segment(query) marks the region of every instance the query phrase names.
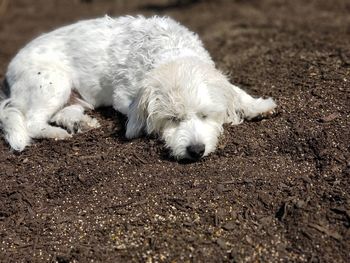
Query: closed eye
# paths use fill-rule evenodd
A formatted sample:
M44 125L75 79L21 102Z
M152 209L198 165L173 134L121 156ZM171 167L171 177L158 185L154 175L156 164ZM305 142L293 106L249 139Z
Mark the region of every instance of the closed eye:
M208 114L204 113L199 113L197 114L199 118L204 120L208 118Z
M169 116L167 119L172 122L177 123L181 122L182 120L180 117L176 116Z

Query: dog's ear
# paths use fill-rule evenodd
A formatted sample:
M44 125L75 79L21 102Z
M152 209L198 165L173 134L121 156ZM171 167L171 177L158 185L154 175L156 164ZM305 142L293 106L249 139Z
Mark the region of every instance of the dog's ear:
M128 118L126 128L126 138L131 139L139 137L142 135L146 127L147 123L148 111L148 107L151 90L146 88L141 88L138 93L138 94L134 100L129 107L129 111L127 115Z
M235 86L230 83L224 75L217 71L212 75L213 77L208 81L211 88L214 92L216 98L220 98L219 104L224 105L225 109L224 123L228 123L237 124L241 123L243 120L243 112L241 112L240 107L239 95L237 93Z
M227 81L221 86L226 103L226 118L225 123L239 124L239 123L243 122L244 116L244 115L240 107L239 95L238 95L236 91L236 87Z

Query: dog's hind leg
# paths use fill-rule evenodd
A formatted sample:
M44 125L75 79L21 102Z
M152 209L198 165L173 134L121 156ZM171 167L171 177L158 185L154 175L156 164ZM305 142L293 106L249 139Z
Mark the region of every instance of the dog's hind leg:
M273 99L271 98L263 99L265 98L254 98L247 93L241 89L233 85L231 86L233 87L235 94L235 102L237 110L237 111L242 113L244 118L249 120L262 117L267 117L273 114L274 112L275 107L277 106Z
M64 127L71 133L79 132L83 132L91 129L101 127L96 119L91 117L84 113L84 107L78 104L74 104L66 107L57 112L51 119L50 122L53 122L60 126Z
M48 121L50 114L46 113L42 113L43 109L40 109L36 110L31 110L27 113L26 118L27 116L27 129L31 138L42 138L63 139L70 138L71 136L67 131L59 127L56 127L49 124Z
M40 65L34 64L30 70L26 69L20 77L12 83L11 92L11 99L23 113L25 117L26 128L28 133L31 138L44 138L65 139L72 136L65 130L59 127L54 127L49 124L51 117L67 103L72 89L72 82L69 75L66 70L57 63L53 63L51 64L42 62Z

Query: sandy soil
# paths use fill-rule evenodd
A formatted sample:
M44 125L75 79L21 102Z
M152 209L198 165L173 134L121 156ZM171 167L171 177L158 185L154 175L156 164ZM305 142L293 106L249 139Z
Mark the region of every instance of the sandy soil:
M1 0L0 5L0 78L3 78L8 63L22 45L39 34L81 18L89 18L103 15L140 14L168 14L200 34L220 69L230 74L232 82L257 95L273 96L279 102L278 114L270 119L225 127L225 136L217 152L197 163L179 163L169 159L161 142L153 138L143 138L130 142L125 140L123 134L124 119L109 108L99 110L94 114L102 124L101 128L76 136L67 141L38 141L20 154L12 152L1 138L0 147L0 262L195 262L350 262L350 256L350 146L350 91L350 3L346 0L293 0L233 0L203 1L177 6L174 1L135 1Z

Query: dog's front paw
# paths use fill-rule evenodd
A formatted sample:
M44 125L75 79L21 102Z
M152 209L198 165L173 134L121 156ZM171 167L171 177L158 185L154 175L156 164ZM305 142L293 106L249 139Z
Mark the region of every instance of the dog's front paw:
M275 116L277 112L276 111L275 109L271 109L271 110L264 112L261 113L254 117L249 120L252 121L259 121L263 119L265 119Z
M53 138L55 140L63 140L68 139L72 137L73 136L66 131L66 130L60 128L56 128L58 129L53 130L51 134L51 138Z
M245 119L252 121L257 121L262 119L271 117L271 116L275 115L276 111L277 104L275 102L272 98L262 99L264 98L259 98L257 99L253 99L250 103L246 105L243 111L245 116Z
M276 113L275 107L274 109L272 109L268 111L264 112L260 114L262 118L268 118L274 116Z
M83 115L82 119L80 121L76 122L72 125L72 129L71 132L78 133L80 133L91 130L92 129L101 127L100 126L98 120L87 115Z

